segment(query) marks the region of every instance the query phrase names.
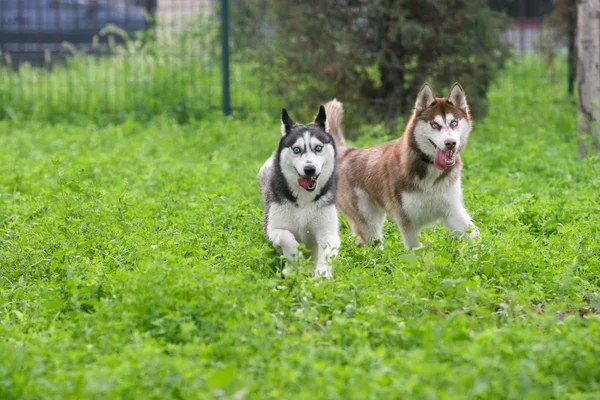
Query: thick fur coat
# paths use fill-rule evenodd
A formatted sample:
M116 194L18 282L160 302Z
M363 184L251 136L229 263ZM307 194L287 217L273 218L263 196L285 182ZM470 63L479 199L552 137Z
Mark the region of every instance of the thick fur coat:
M332 276L331 260L337 253L340 245L338 216L336 206L336 150L335 143L327 131L325 108L321 106L315 121L307 125L297 124L290 118L285 108L282 112L282 135L277 148L270 158L261 167L258 178L264 206L263 231L278 251L286 256L288 262L294 262L299 255L298 247L301 242L311 251L315 274L328 278Z
M419 234L426 225L441 221L452 231L459 235L476 236L480 234L463 206L461 182L461 162L460 153L465 147L472 124L464 90L457 82L445 98L436 98L431 87L425 83L418 95L413 114L400 138L384 143L363 148L350 147L346 145L341 125L343 110L341 102L334 100L324 105L329 118L330 133L336 142L338 153L338 188L337 205L348 221L352 231L359 243L369 245L376 243L382 246L383 238L383 226L387 215L391 216L399 227L405 246L409 248L420 247Z

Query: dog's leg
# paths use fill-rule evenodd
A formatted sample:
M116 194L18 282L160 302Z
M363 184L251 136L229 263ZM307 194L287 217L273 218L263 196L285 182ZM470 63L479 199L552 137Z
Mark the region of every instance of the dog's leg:
M337 256L340 247L339 226L339 221L336 206L332 205L324 209L321 217L316 220L311 230L314 232L314 247L311 252L315 269L314 272L316 276L321 276L325 278L332 278L332 269L331 262L333 257Z
M476 226L474 225L470 216L467 212L462 205L457 205L451 209L446 218L445 224L449 230L458 235L461 236L465 235L468 239L469 238L479 237L480 233Z
M409 224L399 225L400 232L404 243L406 248L411 249L421 248L423 244L419 241L418 236L420 235L421 229L413 226Z
M357 204L358 199L354 191L350 190L345 194L340 192L336 205L345 217L349 225L352 234L356 239L355 241L356 245L365 245L369 244L365 240L365 223L358 209Z
M357 239L355 241L356 245L367 245L367 242L365 241L364 228L365 223L358 221L356 221L348 217L346 217L347 220L349 224L352 235Z
M415 224L409 221L407 216L403 215L403 212L397 211L392 213L393 218L396 222L402 237L404 244L407 249L421 248L422 245L418 238L421 232L422 227Z
M299 243L291 232L287 230L279 229L272 229L268 234L269 239L271 240L276 250L284 255L288 261L294 261L298 256L298 249Z
M366 231L367 241L369 245L375 245L383 250L383 228L387 215L384 209L378 209L374 210L367 222Z
M367 192L358 188L354 189L357 199L358 211L362 221L364 221L363 226L363 240L366 245L377 245L383 250L383 228L387 214L384 208L370 197Z
M325 278L332 278L332 270L331 261L333 257L337 256L340 245L340 238L337 232L325 232L316 238L317 242L315 269L314 273L317 276L321 276Z

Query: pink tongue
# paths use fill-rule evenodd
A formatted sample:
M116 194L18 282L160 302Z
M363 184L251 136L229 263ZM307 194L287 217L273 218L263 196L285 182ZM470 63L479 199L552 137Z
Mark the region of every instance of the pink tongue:
M298 178L298 184L304 188L308 190L310 187L312 183L312 178L310 177L306 178L301 176L299 177Z
M447 158L446 156L447 152L443 151L438 148L436 148L436 153L434 159L434 166L439 170L445 170L447 166L446 162Z

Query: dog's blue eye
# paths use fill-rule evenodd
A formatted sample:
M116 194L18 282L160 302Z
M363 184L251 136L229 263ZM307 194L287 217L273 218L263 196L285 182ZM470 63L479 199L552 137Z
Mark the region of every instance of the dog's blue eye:
M321 151L323 147L319 145L318 144L315 148L316 153L317 152L320 152Z
M431 126L433 129L437 129L438 128L438 124L436 123L432 123Z
M301 151L302 150L298 147L294 147L293 150L294 153L299 154Z
M458 124L459 123L455 120L454 119L451 123L452 128L453 127L456 127Z

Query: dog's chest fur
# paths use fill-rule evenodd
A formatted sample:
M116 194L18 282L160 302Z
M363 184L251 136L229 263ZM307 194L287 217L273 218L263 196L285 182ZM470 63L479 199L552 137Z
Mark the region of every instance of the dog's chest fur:
M437 171L433 166L429 166L426 174L422 179L418 177L413 177L413 185L411 190L400 192L402 208L404 212L409 218L413 222L419 225L426 225L446 217L447 214L453 204L460 204L462 201L462 193L460 181L460 171L454 171L449 175L440 179L443 172Z
M295 236L298 241L306 244L310 248L316 241L316 233L331 230L335 230L338 225L337 211L334 204L326 205L320 202L313 202L301 204L295 204L286 201L281 203L274 203L270 204L267 231L275 229L284 229L289 231Z
M265 235L274 230L279 229L290 231L299 242L305 243L308 248L313 249L318 241L317 235L337 231L339 225L337 211L335 204L336 195L335 170L324 172L316 192L307 192L295 183L295 179L298 174L294 171L290 174L282 170L275 153L263 165L259 173L259 179L264 205L264 229ZM335 153L331 155L335 160Z

